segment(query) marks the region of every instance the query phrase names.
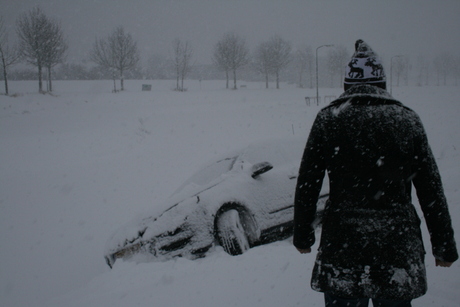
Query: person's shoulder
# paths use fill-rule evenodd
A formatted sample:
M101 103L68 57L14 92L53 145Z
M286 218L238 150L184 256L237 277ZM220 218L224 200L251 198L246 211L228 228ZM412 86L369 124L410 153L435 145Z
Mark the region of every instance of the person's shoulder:
M392 106L397 108L399 107L411 112L415 113L415 112L398 100L394 98L384 89L374 86L367 84L361 84L352 87L340 95L337 99L333 101L327 106L323 110L328 110L340 108L343 108L343 106L362 106L385 105Z
M402 112L404 115L406 119L408 119L417 124L422 125L422 122L420 117L417 112L416 112L408 106L401 104L400 107L402 108Z

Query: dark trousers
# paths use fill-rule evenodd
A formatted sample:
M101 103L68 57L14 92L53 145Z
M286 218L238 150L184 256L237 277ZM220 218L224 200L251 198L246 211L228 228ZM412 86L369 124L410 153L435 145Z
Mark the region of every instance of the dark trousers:
M325 293L325 306L328 307L368 307L370 298L342 298L333 296L329 294ZM400 301L380 299L372 299L373 307L411 307L411 300Z

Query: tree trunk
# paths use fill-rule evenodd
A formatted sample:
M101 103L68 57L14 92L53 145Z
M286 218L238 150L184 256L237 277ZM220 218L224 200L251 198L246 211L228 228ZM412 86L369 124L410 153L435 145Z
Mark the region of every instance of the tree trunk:
M113 83L114 87L113 92L116 93L117 92L116 85L116 78L115 73L114 71L112 75L113 77Z
M7 95L9 94L8 91L7 73L5 62L5 61L2 57L2 63L4 80L5 88L5 94Z
M39 93L42 93L43 92L42 75L42 67L40 63L38 66L38 71L39 87Z
M269 86L268 82L269 84L268 79L268 72L265 73L266 85L266 89L270 88L269 87Z
M180 90L179 84L180 76L179 71L177 71L176 82L176 90Z
M52 92L52 87L51 72L51 67L48 67L48 76L49 88L49 92Z
M236 90L237 88L236 73L236 69L233 70L234 85L234 89Z
M279 72L276 72L276 88L279 89Z
M125 90L124 89L124 81L123 70L120 70L120 83L121 91Z
M299 78L298 85L299 83L299 88L303 88L303 83L302 85L303 80L302 79L302 71L300 71L299 74Z
M228 70L224 71L226 72L226 89L229 89L229 74Z

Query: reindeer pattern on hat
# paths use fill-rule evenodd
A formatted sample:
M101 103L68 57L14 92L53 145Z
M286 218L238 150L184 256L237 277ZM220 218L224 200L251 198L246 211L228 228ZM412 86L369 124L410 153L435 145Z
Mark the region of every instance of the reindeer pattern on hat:
M349 68L348 76L351 78L364 78L363 69L359 67L355 67L354 65L356 65L358 61L356 58L351 61L350 62L348 65L350 69Z
M346 68L346 73L344 83L347 84L351 84L368 83L372 84L381 83L385 83L386 78L383 67L376 53L362 40L358 40L355 44L355 52L352 57Z
M372 70L371 74L377 77L382 76L383 74L383 68L382 64L378 63L376 63L376 59L374 58L368 58L365 64L365 66L369 66L373 69Z

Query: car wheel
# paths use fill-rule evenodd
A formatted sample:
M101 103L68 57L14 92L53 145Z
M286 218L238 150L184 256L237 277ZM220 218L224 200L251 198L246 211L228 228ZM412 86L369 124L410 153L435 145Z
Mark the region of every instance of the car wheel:
M227 253L231 255L238 255L242 254L249 249L249 242L243 226L240 219L239 213L236 209L231 209L221 214L217 223L217 232L218 240L220 244Z

